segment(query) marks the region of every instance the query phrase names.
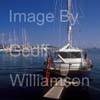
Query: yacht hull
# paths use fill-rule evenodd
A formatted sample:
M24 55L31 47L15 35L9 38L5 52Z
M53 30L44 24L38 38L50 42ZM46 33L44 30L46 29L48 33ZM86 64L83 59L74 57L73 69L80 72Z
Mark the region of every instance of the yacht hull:
M87 68L87 67L82 68L74 67L73 65L73 68L65 67L53 67L49 68L49 69L51 76L58 76L67 77L65 76L74 77L83 77L91 75L90 74L91 68Z

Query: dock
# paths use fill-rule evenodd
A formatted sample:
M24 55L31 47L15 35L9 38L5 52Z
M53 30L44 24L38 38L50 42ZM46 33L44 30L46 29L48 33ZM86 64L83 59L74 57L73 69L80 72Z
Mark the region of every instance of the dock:
M45 98L58 99L60 99L62 93L64 89L65 85L64 79L60 79L48 92L44 95Z

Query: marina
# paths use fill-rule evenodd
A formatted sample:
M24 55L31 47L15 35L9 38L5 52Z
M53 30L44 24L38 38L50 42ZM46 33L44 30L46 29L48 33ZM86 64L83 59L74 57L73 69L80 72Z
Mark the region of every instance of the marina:
M38 75L39 73L39 77L41 77L42 79L43 73L43 69L42 64L43 66L44 59L40 57L38 58L30 57L26 58L22 56L18 57L19 58L14 58L12 57L8 54L0 54L0 82L1 80L0 87L0 97L4 100L4 99L15 100L16 97L16 100L22 99L23 100L28 100L29 98L33 99L36 98L46 100L50 100L47 98L42 97L49 91L51 87L47 87L47 85L45 88L40 86L31 86L29 85L26 87L25 83L23 87L20 87L18 83L17 82L16 87L12 87L12 85L11 80L9 75L11 74L14 75L13 78L14 80L14 76L17 74L20 74L20 80L23 74L29 74ZM92 49L88 52L88 56L94 61L94 65L93 70L92 70L90 75L92 79L92 80L88 89L84 87L83 89L82 86L78 87L68 87L66 90L64 87L64 90L60 96L60 98L61 100L72 99L77 99L90 100L94 100L94 98L99 98L100 94L99 89L100 89L100 85L99 69L100 61L99 63L100 57L99 58L100 51L92 51ZM8 59L3 59L6 57ZM39 83L41 81L40 79ZM25 80L24 82L26 82ZM61 88L63 88L62 86Z
M73 100L71 99L80 100L99 100L100 96L100 43L99 34L100 30L98 27L100 24L98 19L100 15L98 12L100 2L98 0L92 1L94 0L46 0L42 1L36 0L28 0L24 1L16 0L1 0L0 3L1 8L0 9L1 14L0 33L0 100L33 100L37 99L42 100Z

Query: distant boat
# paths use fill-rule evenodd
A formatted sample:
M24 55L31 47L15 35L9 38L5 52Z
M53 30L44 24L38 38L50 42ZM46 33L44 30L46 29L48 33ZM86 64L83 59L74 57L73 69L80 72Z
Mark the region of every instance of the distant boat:
M23 40L23 44L21 45L20 43L20 45L16 42L18 41L16 37L15 30L14 30L13 34L14 32L14 36L13 40L14 38L13 43L10 35L9 33L9 45L7 46L6 51L8 53L14 54L18 54L23 52L24 53L30 53L30 49L31 51L30 47L32 47L25 41L27 41L26 37L26 33L24 31L23 38L25 38L21 40Z
M0 47L0 53L5 53L6 51L6 49L4 43L4 34L2 32L1 36L2 34L1 39L1 41L2 43Z
M3 53L5 53L5 50L4 49L0 49L0 54Z
M10 44L9 53L13 53L11 54L16 53L20 53L21 51L20 45L14 44L12 44L11 46Z
M57 55L53 62L55 63L50 67L50 71L54 73L54 74L58 74L64 76L66 76L68 73L73 72L82 72L80 71L84 72L91 71L92 66L92 62L88 57L87 59L87 55L86 52L85 54L83 50L78 48L74 48L72 45L72 21L71 12L72 0L68 0L68 20L69 18L68 23L68 44L61 48L57 51Z
M13 36L13 40L12 42L12 38L9 32L9 46L8 44L5 50L7 53L12 53L12 54L16 53L20 53L21 51L20 45L16 42L18 41L15 33L15 30L13 30L14 38Z
M28 43L27 38L26 30L24 29L22 29L22 38L23 42L21 47L22 51L22 53L31 53L31 45Z

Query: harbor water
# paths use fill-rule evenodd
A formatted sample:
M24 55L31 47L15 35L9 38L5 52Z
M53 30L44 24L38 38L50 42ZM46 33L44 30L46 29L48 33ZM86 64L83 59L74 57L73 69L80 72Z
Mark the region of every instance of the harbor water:
M18 82L16 86L12 86L11 75L15 76L17 74L21 75L26 74L30 74L34 75L36 74L40 76L38 77L43 77L43 70L44 66L43 63L45 59L46 58L40 57L36 57L28 56L30 57L25 57L21 55L17 57L13 57L9 54L5 54L1 53L0 56L0 100L35 100L35 98L41 100L50 100L46 98L43 98L43 95L47 92L50 87L33 86L25 86L27 85L20 86L19 87ZM64 90L63 94L61 99L64 100L78 99L79 100L99 100L100 94L100 50L99 50L91 49L93 50L89 50L88 55L92 60L93 62L93 68L90 74L91 80L89 88L71 87Z

